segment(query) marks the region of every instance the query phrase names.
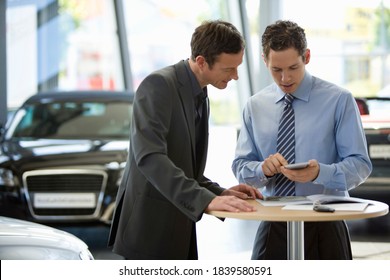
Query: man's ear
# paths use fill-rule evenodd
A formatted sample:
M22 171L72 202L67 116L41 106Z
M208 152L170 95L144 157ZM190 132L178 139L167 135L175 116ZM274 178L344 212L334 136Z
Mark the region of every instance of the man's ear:
M206 65L207 64L205 58L202 56L200 55L196 57L195 60L196 63L200 69L203 69Z
M304 54L305 60L305 64L308 64L310 60L311 56L310 51L310 49L306 49L305 56Z

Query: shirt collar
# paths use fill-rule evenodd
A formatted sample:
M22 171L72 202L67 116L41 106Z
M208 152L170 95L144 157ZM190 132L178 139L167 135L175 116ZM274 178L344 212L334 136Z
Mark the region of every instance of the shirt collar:
M293 96L297 99L308 102L310 94L312 86L312 77L310 73L306 71L305 72L304 77L301 83L298 88L293 94ZM284 98L285 94L277 85L277 93L276 103L280 101Z
M185 66L186 68L191 81L191 87L194 99L195 98L197 98L197 96L203 94L203 93L207 94L207 87L201 88L198 81L197 80L195 75L190 68L188 58L185 62Z

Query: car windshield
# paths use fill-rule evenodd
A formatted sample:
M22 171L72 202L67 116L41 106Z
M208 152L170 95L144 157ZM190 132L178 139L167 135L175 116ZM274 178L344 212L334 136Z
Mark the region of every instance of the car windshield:
M69 139L89 139L112 138L123 138L128 139L129 135L131 110L131 104L123 102L113 102L107 103L95 102L82 102L84 103L68 102L43 103L29 105L16 112L12 122L7 132L7 138L46 138Z

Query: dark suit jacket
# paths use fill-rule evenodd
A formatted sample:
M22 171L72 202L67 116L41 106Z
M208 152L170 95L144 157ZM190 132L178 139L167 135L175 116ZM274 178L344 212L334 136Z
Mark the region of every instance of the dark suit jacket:
M223 191L221 187L203 176L206 160L208 137L208 125L206 124L204 136L204 151L200 154L201 164L196 171L195 152L195 108L190 79L183 60L176 64L157 71L148 76L140 85L136 93L134 103L129 155L122 182L118 191L116 208L111 228L109 240L109 246L113 246L113 251L129 259L186 259L190 256L197 257L196 244L196 236L193 231L196 221L200 220L203 212L212 199Z

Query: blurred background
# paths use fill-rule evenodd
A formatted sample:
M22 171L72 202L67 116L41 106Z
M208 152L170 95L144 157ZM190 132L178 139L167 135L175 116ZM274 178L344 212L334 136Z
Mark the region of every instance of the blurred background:
M224 91L210 94L212 103L212 122L217 125L224 124L239 125L241 107L247 98L270 82L270 78L263 65L259 40L266 25L278 19L289 19L295 21L305 29L312 56L308 69L311 73L349 89L355 96L365 96L390 95L390 0L331 0L325 1L291 0L164 0L6 0L2 1L1 53L6 62L1 64L1 95L7 94L7 103L1 105L14 108L32 94L56 89L63 90L85 89L134 90L149 72L189 57L189 42L195 27L206 19L223 19L234 23L245 36L247 44L245 62L240 68L240 79L228 87L229 95Z
M322 1L300 0L71 0L1 0L0 8L0 123L4 124L9 116L29 96L46 91L91 90L135 91L145 76L156 69L173 64L190 56L189 42L194 29L204 20L223 19L234 23L245 37L247 45L244 62L239 69L239 80L230 82L227 89L220 91L210 87L211 115L210 147L206 175L226 187L235 185L236 181L230 169L243 106L249 97L272 81L261 58L260 38L266 26L278 19L288 19L296 22L305 29L312 57L307 69L314 75L349 89L355 97L390 97L390 0L332 0ZM228 256L248 258L257 224L256 222L232 221L222 223L206 215L199 224L200 258L219 258ZM378 242L386 252L390 251L385 245L389 242L390 223L387 216L369 221L350 222L351 234L354 241ZM100 258L116 258L106 250L107 225L97 227L60 226L86 240ZM389 190L377 195L366 194L368 198L389 202L390 186ZM390 177L390 171L388 167L385 171ZM210 235L210 224L214 228Z

